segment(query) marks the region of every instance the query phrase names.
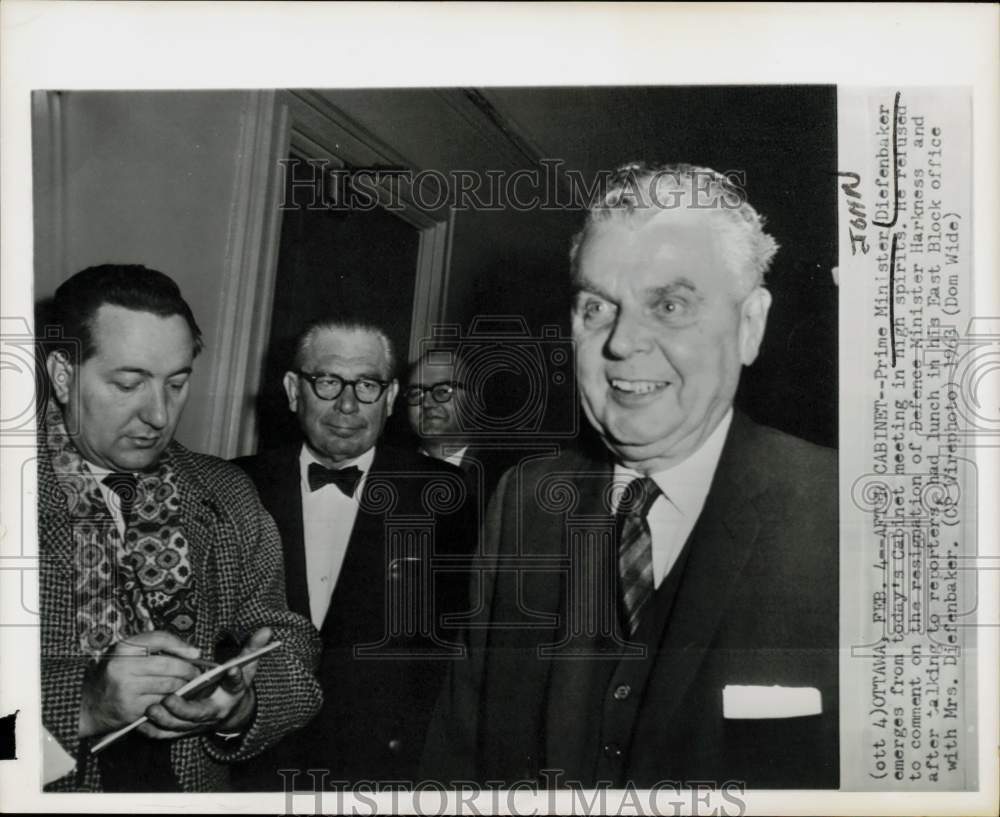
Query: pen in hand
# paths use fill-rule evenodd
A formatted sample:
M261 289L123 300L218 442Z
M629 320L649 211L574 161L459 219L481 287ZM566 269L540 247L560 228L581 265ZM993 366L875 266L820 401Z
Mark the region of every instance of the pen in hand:
M95 744L91 749L91 753L95 754L111 743L150 720L146 715L142 715L140 718L106 736ZM166 650L158 650L148 653L148 656L168 656L181 659L200 669L202 673L214 669L220 665L215 662L197 657L185 657ZM192 681L184 686L191 686Z
M169 652L163 651L159 651L151 654L156 655L165 655L173 657L177 657L182 659L204 671L216 668L219 664L216 662L210 660L199 658L185 658Z
M222 680L221 669L224 665L230 671L256 661L261 657L282 645L282 641L271 641L264 646L255 649L244 655L237 655L224 664L219 664L202 658L181 658L203 669L203 675L189 682L173 693L186 698L199 697L199 693L209 695ZM91 754L99 752L105 747L148 721L148 717L144 715L138 719L116 731L107 735L91 748ZM173 655L168 651L159 651L158 654Z

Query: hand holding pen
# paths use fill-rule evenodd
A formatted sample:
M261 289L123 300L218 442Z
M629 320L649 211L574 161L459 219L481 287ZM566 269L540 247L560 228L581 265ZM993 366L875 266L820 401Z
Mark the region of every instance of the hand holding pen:
M197 699L185 700L174 693L196 677L211 663L201 659L199 650L166 631L153 631L135 635L115 645L108 657L93 669L84 681L80 715L80 737L106 735L144 717L146 721L138 726L140 732L150 738L167 739L210 730L225 731L241 730L247 726L255 710L252 684L257 661L230 670L210 692ZM271 640L270 628L263 628L252 635L240 654L262 647Z

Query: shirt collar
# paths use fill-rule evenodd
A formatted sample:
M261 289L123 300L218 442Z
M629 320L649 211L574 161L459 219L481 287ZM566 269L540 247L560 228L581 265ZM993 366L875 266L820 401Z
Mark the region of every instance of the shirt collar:
M697 450L677 465L650 475L661 491L684 516L695 517L701 512L719 461L733 416L731 407L713 432ZM638 472L616 463L614 475L616 479L641 476Z
M103 480L103 478L112 473L113 473L110 469L97 465L88 460L84 459L83 461L91 473L99 483Z
M104 478L111 474L129 474L139 479L142 472L124 471L109 469L103 466L98 465L87 459L83 459L83 461L92 475L99 483L103 482Z
M444 461L459 467L470 445L465 445L458 448L454 449L443 458ZM427 457L433 457L425 448L421 447L418 452ZM449 450L447 445L444 450Z

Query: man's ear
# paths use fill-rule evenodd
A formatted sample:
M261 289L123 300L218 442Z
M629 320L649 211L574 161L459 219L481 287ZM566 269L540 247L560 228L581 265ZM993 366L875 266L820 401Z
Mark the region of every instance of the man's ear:
M757 356L764 333L768 314L772 299L769 291L762 286L758 286L745 298L741 306L739 334L740 356L743 365L748 366L753 363Z
M75 372L75 368L66 353L60 349L49 353L46 359L46 368L54 396L59 403L64 406L68 404Z
M293 413L297 413L298 395L298 387L299 383L297 375L290 371L286 371L282 382L288 401L289 408Z
M387 399L387 416L391 416L395 406L395 402L398 394L399 386L398 380L394 378L391 382L387 390L386 401Z

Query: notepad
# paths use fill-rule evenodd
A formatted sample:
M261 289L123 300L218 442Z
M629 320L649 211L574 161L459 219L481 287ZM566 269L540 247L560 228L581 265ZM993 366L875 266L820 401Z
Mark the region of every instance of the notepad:
M282 642L278 641L273 641L261 648L237 657L209 669L179 688L174 694L186 699L194 698L198 693L210 687L219 681L223 675L233 668L241 667L256 660L280 646ZM122 728L105 736L91 748L91 754L96 754L125 735L137 728L150 720L144 715Z

